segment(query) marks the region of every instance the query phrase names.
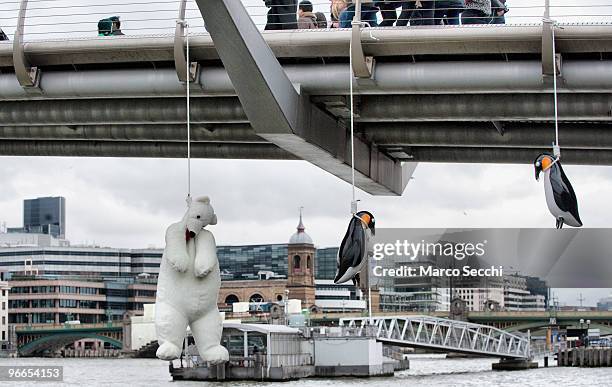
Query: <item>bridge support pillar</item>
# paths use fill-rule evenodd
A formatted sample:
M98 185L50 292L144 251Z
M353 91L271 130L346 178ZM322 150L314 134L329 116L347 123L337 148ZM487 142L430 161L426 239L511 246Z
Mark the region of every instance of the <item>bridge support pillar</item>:
M352 180L349 136L345 125L311 100L309 95L292 83L240 1L230 0L195 0L198 6L222 62L230 78L245 112L256 134L298 157L315 165L347 182ZM401 195L414 169L414 164L404 163L379 150L375 144L359 137L355 137L355 183L361 189L373 195Z
M499 363L492 363L492 370L505 371L522 370L538 368L538 362L532 362L531 359L500 359Z

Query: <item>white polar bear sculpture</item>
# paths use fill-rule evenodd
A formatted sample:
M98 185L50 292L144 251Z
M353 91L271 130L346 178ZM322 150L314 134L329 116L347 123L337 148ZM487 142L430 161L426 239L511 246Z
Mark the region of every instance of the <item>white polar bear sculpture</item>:
M207 196L193 201L182 220L169 226L166 232L166 245L163 255L157 289L155 324L159 347L156 353L157 357L163 360L171 360L180 358L182 343L189 325L200 355L204 361L214 364L222 363L229 360L228 352L220 343L222 331L222 322L217 306L218 293L221 285L220 272L216 252L216 244L213 234L203 227L217 224L217 218Z

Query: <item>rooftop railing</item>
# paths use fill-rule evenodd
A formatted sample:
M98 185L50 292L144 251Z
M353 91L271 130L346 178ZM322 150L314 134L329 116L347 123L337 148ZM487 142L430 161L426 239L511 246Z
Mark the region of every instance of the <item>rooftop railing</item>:
M96 38L108 40L108 36L99 36L98 21L114 16L119 17L121 32L127 36L174 35L177 19L183 19L179 13L183 0L160 1L129 0L122 2L115 0L102 4L98 1L88 0L73 1L65 0L0 0L0 27L11 41L18 27L20 8L24 17L24 42L52 39ZM381 11L376 12L377 22L384 25L395 24L383 28L420 28L433 25L442 25L452 19L453 11L462 11L455 5L457 0L415 1L386 0L369 3L387 11L385 24ZM612 24L612 4L607 0L594 0L582 1L578 4L571 0L550 0L549 10L550 18L561 24ZM292 10L298 6L279 8L275 6L269 8L263 0L242 0L253 21L259 29L294 29L298 17ZM542 25L547 0L506 0L505 5L507 11L503 16L503 22L508 26ZM195 0L188 0L185 5L184 20L188 23L190 34L206 34L206 29ZM320 12L326 17L326 29L332 28L330 7L332 0L312 0L313 12ZM485 17L489 24L502 23L501 17ZM271 4L293 3L299 0L270 0ZM394 13L401 21L395 22L388 17ZM407 24L407 27L397 27L397 24ZM446 28L458 28L450 25ZM450 14L450 19L444 15Z

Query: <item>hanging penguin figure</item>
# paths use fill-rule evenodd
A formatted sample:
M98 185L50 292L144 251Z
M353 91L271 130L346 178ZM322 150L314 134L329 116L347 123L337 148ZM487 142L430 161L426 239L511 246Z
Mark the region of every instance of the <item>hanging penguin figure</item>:
M544 183L546 200L549 210L556 220L556 227L560 230L564 224L575 227L581 227L583 224L580 219L578 211L578 205L576 195L570 182L565 174L559 161L555 161L555 157L548 153L542 153L534 162L536 180L539 181L540 172L544 172Z
M368 251L371 245L370 240L375 234L375 221L374 216L369 212L365 211L361 211L354 215L350 222L346 233L343 239L338 253L337 264L338 271L334 281L335 284L340 284L352 280L355 285L359 286L359 273L364 268L368 261Z

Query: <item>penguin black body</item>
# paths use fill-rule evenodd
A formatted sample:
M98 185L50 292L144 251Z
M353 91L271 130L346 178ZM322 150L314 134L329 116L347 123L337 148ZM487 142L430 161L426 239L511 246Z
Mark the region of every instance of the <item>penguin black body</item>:
M575 192L560 163L554 156L548 153L543 153L534 161L535 174L536 180L539 180L540 173L544 172L544 183L546 200L549 210L556 220L556 226L559 230L565 224L575 227L581 227L583 224L579 215L577 198Z
M369 212L365 211L361 211L354 215L350 222L347 230L339 249L337 261L337 274L333 282L339 284L352 280L355 285L359 285L359 273L367 263L369 241L375 233L375 221L374 216Z

